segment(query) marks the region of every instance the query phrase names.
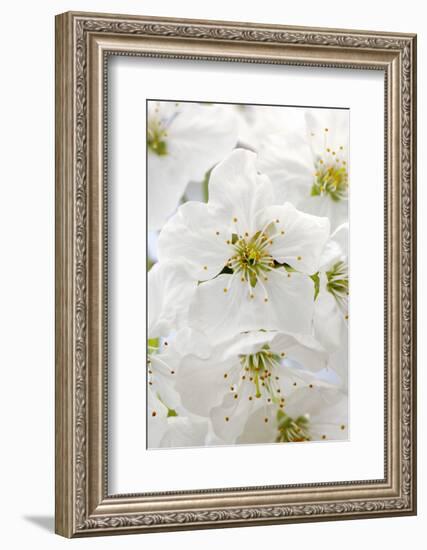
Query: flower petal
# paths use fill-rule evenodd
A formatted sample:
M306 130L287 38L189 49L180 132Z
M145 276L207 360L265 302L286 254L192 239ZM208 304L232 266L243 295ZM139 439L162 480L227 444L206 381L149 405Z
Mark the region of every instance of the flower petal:
M342 255L348 256L349 240L349 225L348 221L338 226L335 230L331 235L331 240L339 246L342 251Z
M348 390L348 330L344 329L343 331L341 344L339 348L336 352L330 354L327 369L331 370L337 374L340 380L343 389Z
M307 415L309 419L309 430L311 439L317 441L324 440L339 440L347 439L348 421L348 400L346 394L341 389L321 387L303 388L297 391L287 400L285 412L293 418L304 415Z
M175 388L180 395L184 407L193 413L202 416L207 416L213 407L220 404L229 387L231 378L229 372L233 365L234 358L225 362L220 355L214 355L207 359L205 359L192 355L185 356L179 366L176 378Z
M333 201L328 195L324 195L320 196L311 196L299 203L299 208L303 211L316 216L326 217L329 219L331 226L331 231L333 231L340 225L348 221L348 200L344 198L337 202Z
M212 346L210 341L206 334L188 327L184 327L177 332L168 348L168 356L172 355L179 360L183 356L192 354L202 358L208 358L212 352Z
M335 298L331 293L326 290L324 280L325 276L321 274L320 288L319 293L315 301L313 321L314 333L316 338L326 351L332 352L337 350L340 346L344 322L343 317Z
M263 294L259 291L255 296L255 303L258 304L258 317L263 320L265 326L263 328L271 330L275 329L293 334L308 334L311 330L311 322L313 313L314 301L314 288L312 280L306 275L299 273L288 273L284 268L278 268L268 272L268 281L264 283L266 289L268 294L268 303L264 302Z
M207 419L199 418L193 416L189 417L184 417L178 416L168 418L167 428L159 443L159 448L179 448L200 446L204 446L209 426Z
M161 263L156 263L148 273L148 294L147 298L148 312L148 332L149 338L155 338L168 335L173 329L177 329L179 325L185 323L188 309L191 298L196 288L196 283L190 278L187 270L184 264L173 261L168 261Z
M196 202L187 202L180 207L175 215L169 220L160 233L158 244L158 254L161 262L174 259L184 261L188 266L189 271L193 280L200 281L210 279L220 273L233 251L230 244L231 231L219 222L215 212L207 204Z
M221 215L224 223L233 223L234 232L242 236L246 232L252 235L256 232L256 216L259 211L273 202L273 191L271 183L267 177L257 173L256 162L256 155L252 152L242 149L236 149L222 162L215 167L211 174L209 185L209 204L217 209L217 215Z
M324 154L326 146L335 151L348 158L349 120L349 111L342 109L333 110L331 109L308 109L305 114L308 137L310 141L314 156L320 156Z
M339 261L344 259L343 251L336 241L329 239L324 248L320 260L320 264L319 271L325 272L331 269L334 264Z
M205 359L209 358L212 352L212 348L206 336L198 331L186 327L181 329L166 340L161 342L159 349L149 355L150 385L164 405L169 409L173 409L181 415L187 412L183 408L180 397L175 388L175 384L182 360L186 355L190 355Z
M148 205L147 209L148 223L149 230L159 230L176 208L182 195L183 195L189 179L186 173L178 168L173 158L166 156L160 156L153 153L149 152L147 156L147 171Z
M270 344L270 349L279 355L283 354L287 361L291 361L295 365L304 370L315 372L326 368L328 360L328 354L317 345L307 346L298 341L298 339L286 334L278 333Z
M246 317L241 308L243 303L247 296L247 287L242 283L238 284L240 279L227 274L223 274L210 281L204 282L198 286L194 299L190 307L190 313L189 322L191 326L209 334L217 341L227 339L236 334L250 329L247 328L248 323Z
M276 417L277 413L277 407L270 405L270 406L257 409L250 414L241 433L236 442L239 444L251 444L274 443L278 434L277 421Z
M150 389L148 390L147 419L148 423L147 434L148 441L147 442L148 448L154 448L158 447L160 440L167 428L167 409L161 402L153 391Z
M265 225L270 221L279 220L275 225L278 233L272 240L273 242L269 248L270 254L280 263L287 263L297 270L310 275L316 273L319 267L321 253L329 236L330 225L328 219L310 215L297 210L292 204L286 203L282 206L272 206L264 210L260 217L259 225Z
M235 147L238 137L238 123L234 112L226 106L214 105L204 105L192 103L180 103L178 107L178 113L169 129L170 155L182 164L189 180L202 181L205 173L221 160Z
M252 150L259 151L261 150L265 142L270 136L278 134L281 135L285 133L291 135L305 134L305 123L304 110L281 106L263 106L259 105L252 107L252 117L250 128L250 135L246 141Z
M247 419L251 412L260 406L257 399L248 400L253 393L250 384L240 386L237 400L230 392L226 395L221 405L213 408L210 416L212 421L212 425L215 432L220 438L229 443L234 443L237 437L241 434Z
M313 385L313 388L307 387L300 388L293 392L288 398L286 404L286 413L293 417L301 415L310 415L311 419L321 418L324 420L328 418L328 409L340 402L344 394L341 390L337 388L325 387L321 385Z
M257 283L256 288L248 287L248 283L241 282L239 275L222 275L212 280L199 285L196 291L194 301L190 307L190 325L210 334L218 340L228 338L238 333L254 330L280 330L293 333L307 333L311 331L311 322L313 310L314 286L310 278L302 274L296 273L289 274L282 268L272 270L268 274L268 280L261 284Z
M309 196L313 180L313 156L307 141L303 135L295 132L291 133L272 134L264 141L259 151L257 166L261 172L266 174L270 179L273 185L276 204L282 204L287 200L297 205L300 200Z
M194 103L178 103L167 101L149 101L148 106L148 124L153 123L165 131L164 138L166 146L166 154L157 154L149 148L147 157L148 177L148 224L150 230L160 229L167 219L175 210L190 180L202 181L206 173L210 169L235 147L237 142L238 128L236 117L231 110L220 106L202 105Z
M226 348L225 357L229 357L243 355L248 355L256 353L261 350L264 345L268 344L274 340L277 333L274 331L269 332L261 331L252 331L241 334L234 337L227 343Z

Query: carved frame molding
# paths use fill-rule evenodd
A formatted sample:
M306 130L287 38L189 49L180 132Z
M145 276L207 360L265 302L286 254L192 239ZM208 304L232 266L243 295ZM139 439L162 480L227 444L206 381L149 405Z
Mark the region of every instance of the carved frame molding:
M415 35L273 26L241 23L183 20L70 12L56 17L56 410L56 532L67 537L136 532L401 515L416 514L416 257L415 123L416 115L416 39ZM381 70L385 72L386 260L386 368L385 479L338 483L131 495L107 495L106 417L105 264L105 200L106 162L105 110L107 60L109 55L134 55L238 62L287 64Z

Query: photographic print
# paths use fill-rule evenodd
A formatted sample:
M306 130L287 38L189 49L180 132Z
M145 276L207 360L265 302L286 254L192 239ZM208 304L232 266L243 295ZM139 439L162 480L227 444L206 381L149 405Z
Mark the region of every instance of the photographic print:
M348 440L348 324L349 278L348 271L349 111L345 109L201 103L147 100L147 196L148 252L147 448L158 448Z

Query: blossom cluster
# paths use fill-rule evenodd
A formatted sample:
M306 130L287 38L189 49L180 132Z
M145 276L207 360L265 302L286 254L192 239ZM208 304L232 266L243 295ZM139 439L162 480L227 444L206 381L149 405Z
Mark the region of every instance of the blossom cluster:
M348 215L348 112L344 110L159 101L149 101L147 113L148 255L148 290L147 407L149 448L339 440L348 439Z

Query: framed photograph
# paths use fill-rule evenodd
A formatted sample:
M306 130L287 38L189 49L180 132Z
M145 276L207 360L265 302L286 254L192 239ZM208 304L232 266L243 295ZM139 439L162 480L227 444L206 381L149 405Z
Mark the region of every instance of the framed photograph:
M416 514L416 191L415 187L416 35L66 12L56 18L56 533L68 537L407 515Z

